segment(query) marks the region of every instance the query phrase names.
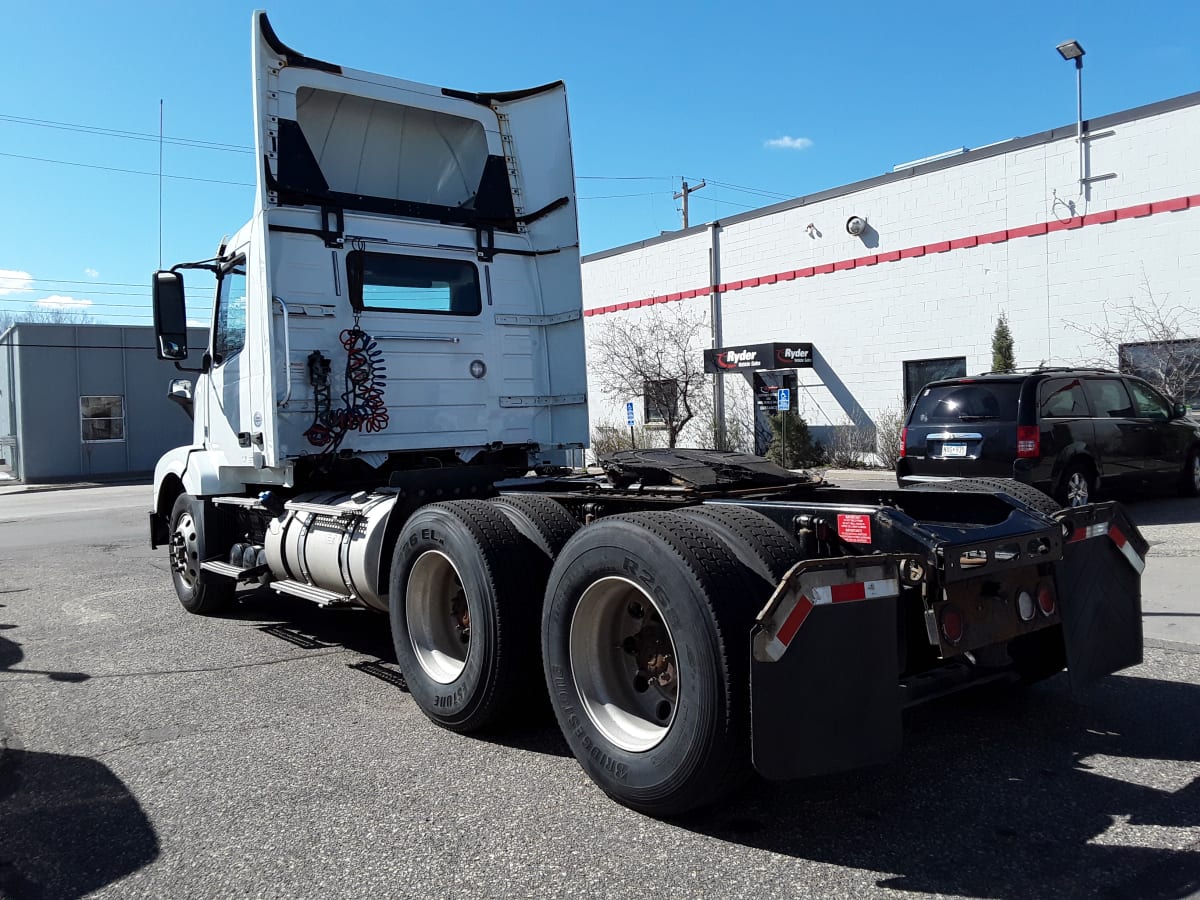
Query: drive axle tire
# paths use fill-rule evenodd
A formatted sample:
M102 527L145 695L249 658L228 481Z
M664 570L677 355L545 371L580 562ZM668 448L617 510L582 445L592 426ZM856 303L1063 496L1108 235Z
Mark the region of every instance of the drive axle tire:
M199 615L212 615L226 609L233 603L236 593L236 581L201 569L201 562L224 551L228 544L218 516L208 504L188 494L181 494L174 503L170 516L170 535L168 549L172 580L179 600L187 611Z
M405 524L396 542L389 580L389 602L392 634L398 661L415 703L430 720L455 732L474 732L494 724L519 702L528 703L530 691L542 692L537 663L540 596L530 597L529 581L543 585L550 564L495 506L486 501L466 500L431 504L418 509Z
M548 497L531 494L527 495L502 495L490 500L510 521L514 527L543 551L552 562L566 543L581 526L562 504Z
M802 549L797 539L764 515L740 506L720 504L705 504L680 510L679 514L703 523L709 532L725 542L742 563L771 583L776 585L802 555Z
M543 659L554 712L570 748L592 780L615 800L653 816L676 815L716 801L749 774L749 644L752 619L767 597L772 586L746 566L699 520L670 512L646 512L608 517L584 528L563 548L549 579L542 625Z

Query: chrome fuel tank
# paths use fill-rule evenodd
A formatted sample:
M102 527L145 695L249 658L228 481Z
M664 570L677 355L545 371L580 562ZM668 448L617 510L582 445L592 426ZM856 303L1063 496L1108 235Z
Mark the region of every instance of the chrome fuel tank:
M283 514L271 520L267 529L264 546L267 562L275 575L349 596L366 606L387 612L386 586L377 584L378 563L387 522L396 499L396 495L326 491L301 494L288 501Z

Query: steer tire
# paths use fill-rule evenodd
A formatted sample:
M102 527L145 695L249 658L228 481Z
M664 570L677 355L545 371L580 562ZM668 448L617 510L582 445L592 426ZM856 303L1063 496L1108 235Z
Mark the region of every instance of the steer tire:
M1052 515L1063 507L1055 498L1039 489L1013 479L992 477L957 479L944 482L926 482L914 486L909 490L930 492L943 491L963 492L1004 493L1045 515Z
M772 584L777 584L802 555L802 549L798 541L784 529L765 516L744 507L722 504L705 504L679 510L679 514L702 523L713 534L720 538L743 564Z
M566 543L580 528L580 524L566 509L563 505L551 498L534 494L526 495L502 495L489 501L506 516L516 529L540 549L553 561Z
M478 499L430 504L419 509L405 523L394 549L389 581L389 600L391 627L397 659L415 703L430 720L455 732L470 733L492 726L519 703L529 703L529 693L543 690L537 666L539 599L529 596L528 583L544 584L549 563L493 504Z
M174 501L169 520L169 557L173 584L181 604L188 612L199 615L215 615L231 606L236 597L236 584L235 580L201 569L201 563L212 556L222 554L229 545L222 518L212 505L187 494L182 494Z
M542 624L543 663L555 714L568 745L592 780L615 800L654 817L676 815L716 802L749 775L749 636L753 616L770 594L771 584L740 561L705 521L671 512L645 512L611 516L580 530L563 549L550 575ZM642 672L655 673L656 681L648 686Z

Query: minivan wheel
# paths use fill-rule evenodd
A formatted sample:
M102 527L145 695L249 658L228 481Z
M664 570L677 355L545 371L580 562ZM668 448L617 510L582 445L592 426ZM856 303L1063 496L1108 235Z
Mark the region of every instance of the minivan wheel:
M1095 490L1094 479L1089 470L1079 465L1072 465L1063 473L1056 496L1065 508L1073 508L1082 506L1091 502Z
M1179 491L1181 495L1191 497L1200 496L1200 448L1194 448L1189 453L1180 478Z

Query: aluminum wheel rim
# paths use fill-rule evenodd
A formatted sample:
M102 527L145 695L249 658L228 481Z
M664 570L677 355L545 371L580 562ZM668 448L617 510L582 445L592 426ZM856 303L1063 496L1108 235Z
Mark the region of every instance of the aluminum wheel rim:
M465 589L458 571L449 557L440 551L430 550L418 557L409 574L405 595L405 614L410 644L418 663L426 674L437 683L448 684L457 679L465 668L470 649L470 620Z
M1075 472L1070 476L1067 486L1067 492L1068 502L1070 507L1078 507L1087 504L1089 499L1089 485L1086 477L1083 473Z
M200 565L198 532L190 512L184 512L177 521L175 529L171 537L169 551L170 560L173 570L187 588L192 588L196 582Z
M591 584L583 593L571 619L569 638L570 667L585 711L594 726L614 745L628 752L645 752L659 745L670 731L678 706L680 674L676 665L675 644L658 606L640 587L623 577L604 577Z

